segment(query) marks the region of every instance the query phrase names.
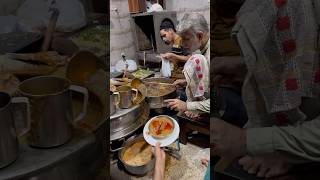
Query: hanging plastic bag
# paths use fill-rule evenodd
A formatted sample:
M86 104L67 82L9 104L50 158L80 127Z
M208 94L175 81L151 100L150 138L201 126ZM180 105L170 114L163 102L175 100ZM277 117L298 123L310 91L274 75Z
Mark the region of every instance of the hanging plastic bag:
M147 12L156 12L163 11L163 8L160 4L156 3L154 4L152 4L150 8L147 9Z
M162 58L161 57L162 61L162 66L160 72L161 72L161 76L164 77L171 77L171 65L169 60Z

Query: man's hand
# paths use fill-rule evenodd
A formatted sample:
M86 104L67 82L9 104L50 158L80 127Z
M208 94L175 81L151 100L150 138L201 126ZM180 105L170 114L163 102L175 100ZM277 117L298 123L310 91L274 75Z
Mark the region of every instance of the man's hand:
M184 79L178 79L172 84L175 85L177 87L186 87L187 83L188 82Z
M241 84L244 80L245 76L247 72L246 65L242 62L241 57L235 56L234 57L230 56L231 57L218 57L214 58L211 62L211 66L213 81L216 83L222 83Z
M200 117L200 114L192 112L193 111L186 111L185 114L186 116L192 119L194 119Z
M175 59L175 54L170 52L162 54L160 54L160 56L171 61L175 61L174 57Z
M245 155L247 153L246 144L246 133L245 129L242 129L235 126L231 125L224 121L216 118L211 118L211 125L212 129L211 130L210 135L213 141L212 147L212 151L214 155L225 156L233 156L237 157Z
M185 112L187 110L187 106L186 102L182 101L178 99L168 99L163 102L168 103L167 106L169 108L172 110Z
M154 152L155 158L156 158L155 167L154 176L154 180L162 180L164 179L165 165L165 160L166 156L165 151L160 148L160 144L161 143L157 142Z

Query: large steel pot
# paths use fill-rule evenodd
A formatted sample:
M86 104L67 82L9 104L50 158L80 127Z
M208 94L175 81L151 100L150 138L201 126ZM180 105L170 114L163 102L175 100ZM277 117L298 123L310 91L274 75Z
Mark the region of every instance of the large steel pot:
M115 114L111 115L110 120L110 141L115 141L113 140L121 139L132 133L142 126L148 118L149 112L149 108L147 103L144 102L140 104L133 107L129 109L121 109L117 110Z
M164 102L164 100L169 99L174 99L178 96L175 88L173 88L171 92L170 90L166 95L162 96L150 96L147 94L146 93L146 98L148 102L151 109L160 109L166 106ZM151 82L152 83L162 83L173 84L174 80L166 78L149 78L144 80L144 83L147 84Z
M133 137L127 140L124 144L124 148L120 151L119 151L118 155L120 160L124 166L127 171L132 174L137 175L144 175L148 173L148 172L153 170L155 165L155 158L153 157L147 164L140 166L132 166L127 164L123 159L124 152L132 145L137 142L144 139L142 135L141 135L137 137Z
M143 106L141 105L137 105L129 109L119 109L115 114L111 116L110 121L111 119L110 126L111 131L115 131L114 132L122 130L128 127L133 123L142 115L143 111Z
M0 144L1 142L0 149L0 169L10 164L18 158L19 149L18 136L22 136L29 131L30 127L30 114L28 109L30 105L27 98L19 97L11 98L9 94L0 91ZM25 128L19 133L16 130L16 122L18 125L19 120L15 120L16 116L14 114L14 105L22 103L26 104L27 110L26 117L22 117L26 120L27 127Z
M37 77L31 78L24 81L19 85L19 91L21 95L28 98L30 103L31 128L28 134L28 142L30 146L44 148L56 147L64 144L72 138L72 127L85 117L87 113L89 94L86 88L74 85L67 79L53 76L39 76ZM72 96L72 92L76 92L83 95L82 111L74 119L72 105L73 105Z

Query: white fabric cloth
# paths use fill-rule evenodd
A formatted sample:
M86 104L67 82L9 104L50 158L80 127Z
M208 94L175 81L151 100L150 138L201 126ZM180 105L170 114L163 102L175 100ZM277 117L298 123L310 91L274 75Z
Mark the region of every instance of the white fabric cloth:
M157 4L153 4L147 11L148 12L154 12L159 11L163 11L163 8L160 4L156 3Z
M149 12L149 11L152 6L151 2L147 1L146 4L147 8L147 12Z
M119 60L116 65L115 67L118 72L123 72L125 70L126 66L126 64L127 62L128 67L128 71L131 72L133 72L137 70L138 69L137 64L135 60L127 60L126 59L126 63L123 61L124 60Z
M164 77L171 77L171 66L170 61L164 58L162 58L162 65L161 69L160 73L161 71L161 76Z

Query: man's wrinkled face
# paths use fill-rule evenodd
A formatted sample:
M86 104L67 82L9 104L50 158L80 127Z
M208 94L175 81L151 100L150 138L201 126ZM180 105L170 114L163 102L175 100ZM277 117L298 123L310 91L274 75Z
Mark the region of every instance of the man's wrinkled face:
M174 43L174 40L173 35L174 31L171 29L164 29L160 30L160 35L161 39L165 42L165 44L169 45Z
M182 32L181 31L180 35L182 39L182 45L186 50L189 53L195 52L196 50L200 49L201 45L201 43L202 35L201 35L198 33L193 33L193 31L191 30L186 30Z

